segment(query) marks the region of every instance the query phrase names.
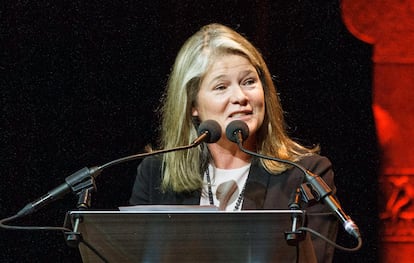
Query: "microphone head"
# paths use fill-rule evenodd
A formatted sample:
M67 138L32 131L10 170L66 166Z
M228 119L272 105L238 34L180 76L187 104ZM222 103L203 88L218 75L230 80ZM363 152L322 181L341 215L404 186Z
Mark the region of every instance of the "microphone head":
M226 135L229 140L233 142L238 143L238 133L241 133L243 141L247 139L249 135L249 129L246 123L240 120L236 120L231 122L230 122L226 129Z
M206 134L207 136L205 140L203 140L207 143L214 143L218 141L220 139L221 135L221 127L217 121L211 120L206 120L201 123L198 128L198 135Z

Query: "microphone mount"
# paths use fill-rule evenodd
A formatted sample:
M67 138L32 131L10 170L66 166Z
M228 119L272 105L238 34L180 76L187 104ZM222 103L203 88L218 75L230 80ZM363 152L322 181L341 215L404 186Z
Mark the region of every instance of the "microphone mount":
M262 155L248 150L243 147L243 142L247 137L248 133L248 129L247 124L242 121L237 120L230 123L226 129L226 134L229 139L234 142L238 145L240 150L252 156L288 164L300 170L304 174L305 180L318 194L317 198L323 202L334 212L337 217L342 223L345 230L347 232L354 237L359 240L361 239L361 235L358 226L354 222L342 209L339 203L336 199L332 194L332 190L321 177L311 172L300 165L296 163L291 161L268 156Z
M144 158L148 156L193 148L204 142L211 143L217 142L220 138L221 134L221 127L215 120L206 120L199 125L197 132L198 132L198 136L192 143L188 145L142 153L128 156L111 161L103 165L91 167L92 168L85 167L65 178L65 183L64 183L53 189L46 194L35 201L28 204L15 215L15 218L21 217L32 213L49 203L60 198L69 192L73 192L79 196L81 192L88 188L89 195L91 191L96 191L95 178L105 169L115 165L133 160Z

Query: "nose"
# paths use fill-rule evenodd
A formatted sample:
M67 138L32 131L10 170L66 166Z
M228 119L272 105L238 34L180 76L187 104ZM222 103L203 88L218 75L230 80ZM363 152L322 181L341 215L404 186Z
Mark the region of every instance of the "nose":
M231 102L231 103L236 104L246 105L248 101L248 97L247 96L240 85L235 85L232 87Z

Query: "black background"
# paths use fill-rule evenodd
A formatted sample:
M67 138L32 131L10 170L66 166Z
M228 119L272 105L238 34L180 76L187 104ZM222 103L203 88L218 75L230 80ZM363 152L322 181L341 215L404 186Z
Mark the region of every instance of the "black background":
M144 151L145 144L156 143L157 114L156 110L176 54L185 40L203 25L213 22L226 24L247 36L262 52L274 77L286 115L290 134L304 144L320 143L323 154L330 158L334 166L339 196L344 208L360 226L365 246L356 253L336 251L335 262L377 262L377 183L378 155L375 130L371 109L372 77L371 47L355 39L346 29L342 22L339 3L335 1L202 1L85 1L15 0L0 4L0 104L1 110L0 143L0 218L8 217L20 210L25 204L36 199L63 182L66 177L81 168L102 164L114 159ZM67 247L60 232L40 232L0 230L0 262L81 262L78 250ZM105 170L97 179L98 192L93 195L92 208L97 209L114 209L127 203L134 178L135 169L139 160ZM50 226L61 226L67 211L75 208L77 198L70 194L21 220L15 224ZM340 229L338 242L348 247L356 246L356 242Z

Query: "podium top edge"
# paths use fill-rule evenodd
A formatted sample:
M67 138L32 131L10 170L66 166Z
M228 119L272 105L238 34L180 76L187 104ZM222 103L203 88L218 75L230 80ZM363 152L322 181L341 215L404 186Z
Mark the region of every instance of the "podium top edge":
M253 210L231 211L204 210L156 210L149 209L145 210L74 210L68 211L68 214L73 214L71 215L78 214L305 214L305 211L301 210Z

